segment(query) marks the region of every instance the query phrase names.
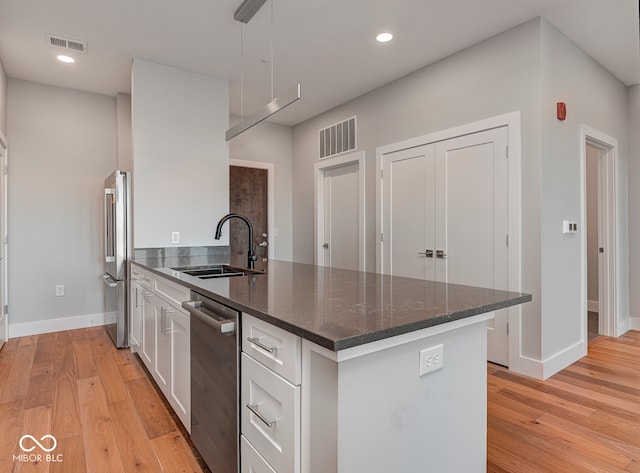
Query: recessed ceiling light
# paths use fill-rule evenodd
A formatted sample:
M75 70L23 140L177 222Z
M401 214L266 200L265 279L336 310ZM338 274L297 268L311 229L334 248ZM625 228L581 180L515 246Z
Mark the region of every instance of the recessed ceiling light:
M58 55L57 58L60 61L64 63L74 63L75 61L75 59L69 56L63 55Z
M385 32L386 33L381 33L376 36L376 40L379 42L383 43L391 41L393 39L393 35L391 33Z

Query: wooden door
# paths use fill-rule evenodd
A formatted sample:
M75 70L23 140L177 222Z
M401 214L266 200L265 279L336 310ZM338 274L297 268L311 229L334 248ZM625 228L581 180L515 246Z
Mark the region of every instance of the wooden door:
M268 228L268 197L267 170L247 167L230 166L230 212L246 216L252 222L254 233L253 245L257 256L256 269L264 268L268 258L267 238ZM248 235L246 224L238 219L232 219L228 222L230 226L229 231L230 238L231 264L242 267L247 267Z
M323 265L331 267L355 270L359 269L360 244L359 239L359 171L358 163L325 170L324 176L324 240L323 244L324 252Z

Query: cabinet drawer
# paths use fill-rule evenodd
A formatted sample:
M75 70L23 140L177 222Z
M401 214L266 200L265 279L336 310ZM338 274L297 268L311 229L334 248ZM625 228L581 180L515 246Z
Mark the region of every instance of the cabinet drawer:
M300 469L300 386L295 386L243 353L241 357L241 432L277 473L298 473Z
M181 308L182 301L188 301L190 298L190 290L186 287L168 280L159 276L155 276L155 291L160 295L166 298L169 302L174 303L176 307Z
M131 280L138 282L145 287L152 290L152 279L149 274L138 266L132 263L131 268Z
M300 337L247 314L242 313L242 350L292 383L299 386L301 378L301 346Z
M276 473L266 461L260 455L251 444L247 441L245 437L241 435L241 473Z

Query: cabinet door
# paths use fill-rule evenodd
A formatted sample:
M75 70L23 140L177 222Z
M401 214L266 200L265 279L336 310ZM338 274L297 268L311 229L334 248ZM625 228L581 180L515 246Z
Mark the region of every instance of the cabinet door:
M130 326L130 344L132 352L140 352L142 348L143 316L143 308L144 290L138 283L132 282L131 286L130 315L131 313Z
M170 402L189 433L191 429L190 412L190 318L177 309L169 314L171 345L171 365L170 388Z
M143 315L142 332L142 360L152 374L155 361L155 312L156 306L155 302L157 299L153 294L145 290L142 291L143 303L142 311Z
M171 369L171 342L169 312L176 310L169 307L162 301L158 299L158 303L155 309L155 341L156 345L154 371L153 372L154 378L161 389L168 398Z

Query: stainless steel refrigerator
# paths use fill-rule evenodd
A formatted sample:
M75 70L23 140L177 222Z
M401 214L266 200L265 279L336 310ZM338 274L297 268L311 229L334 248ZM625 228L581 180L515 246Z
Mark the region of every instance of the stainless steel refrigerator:
M129 347L129 332L128 261L132 252L130 207L131 192L130 173L122 171L116 171L105 180L104 197L104 252L105 272L102 276L105 286L105 312L109 319L115 317L115 322L107 325L108 331L117 348Z

